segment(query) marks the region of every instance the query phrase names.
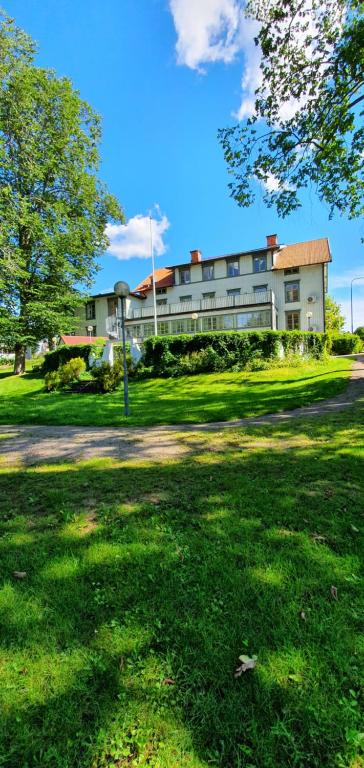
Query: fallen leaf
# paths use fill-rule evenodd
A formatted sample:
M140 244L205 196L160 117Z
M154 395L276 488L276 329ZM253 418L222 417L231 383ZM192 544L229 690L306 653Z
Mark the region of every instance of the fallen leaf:
M162 685L175 685L176 683L176 681L174 679L170 678L165 678L162 683Z
M335 586L331 586L331 596L336 600L338 599L337 588Z
M18 571L14 571L13 574L14 578L21 579L22 579L26 578L27 574L27 572Z
M306 621L306 616L305 611L302 610L300 613L300 618L304 621Z
M240 677L242 673L255 668L257 660L257 656L250 657L246 655L239 656L239 660L241 663L236 669L234 675L235 678Z

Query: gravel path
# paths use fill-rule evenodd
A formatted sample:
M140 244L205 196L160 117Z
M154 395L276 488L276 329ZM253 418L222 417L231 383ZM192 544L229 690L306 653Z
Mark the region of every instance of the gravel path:
M356 355L350 381L345 392L331 399L289 411L232 421L201 424L188 424L147 428L102 428L62 426L22 426L0 426L0 463L13 464L21 463L27 465L58 461L83 460L108 457L121 459L160 460L177 458L197 448L196 438L206 432L219 431L234 428L284 423L296 418L311 417L338 412L350 406L360 397L364 396L364 355Z

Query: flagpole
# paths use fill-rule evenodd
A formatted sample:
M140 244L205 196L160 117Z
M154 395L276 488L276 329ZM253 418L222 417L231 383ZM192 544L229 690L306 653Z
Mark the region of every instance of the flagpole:
M158 335L157 320L157 309L156 298L155 275L154 251L153 245L152 226L152 219L149 215L150 229L150 244L152 264L152 276L153 296L154 318L154 332L156 336Z

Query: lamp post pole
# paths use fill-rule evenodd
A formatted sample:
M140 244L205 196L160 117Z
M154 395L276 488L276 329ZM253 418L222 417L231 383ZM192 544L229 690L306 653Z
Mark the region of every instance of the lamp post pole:
M121 321L122 337L123 359L123 370L124 408L124 412L125 416L129 416L129 404L128 381L126 351L125 319L125 301L130 291L129 285L123 281L118 281L114 286L114 291L116 295L120 300L121 312L120 317Z
M364 279L364 276L356 276L358 277L354 277L351 281L351 331L353 334L353 282L355 281Z

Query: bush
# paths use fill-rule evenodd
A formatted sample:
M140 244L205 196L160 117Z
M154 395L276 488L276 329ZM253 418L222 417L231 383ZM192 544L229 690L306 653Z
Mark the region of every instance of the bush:
M58 388L60 385L60 377L58 371L49 371L45 376L44 381L45 385L45 389L49 392L54 390Z
M338 355L353 354L361 351L363 347L363 342L360 336L356 334L349 333L345 333L331 336L329 343L332 354Z
M53 351L46 353L42 367L43 374L53 371L58 370L60 366L65 364L74 358L82 358L86 365L87 370L89 367L89 357L91 352L95 354L98 357L102 354L103 344L94 344L71 345L64 345L59 347Z
M363 348L364 346L364 326L358 326L360 327L356 328L355 333L357 335L361 338L363 343Z
M122 380L123 376L123 368L120 362L116 361L112 367L108 362L103 362L100 366L96 366L91 369L91 374L97 385L99 392L104 393L113 391L118 387Z
M61 386L67 386L74 382L79 380L81 375L86 371L86 363L81 357L71 359L68 363L63 365L58 369L58 373L60 381Z
M143 342L145 351L143 362L144 369L151 370L153 376L175 376L206 371L241 370L252 364L266 367L265 362L279 359L283 348L285 355L303 354L320 360L326 353L327 345L327 335L320 333L293 331L239 331L203 333L191 335L152 337Z

